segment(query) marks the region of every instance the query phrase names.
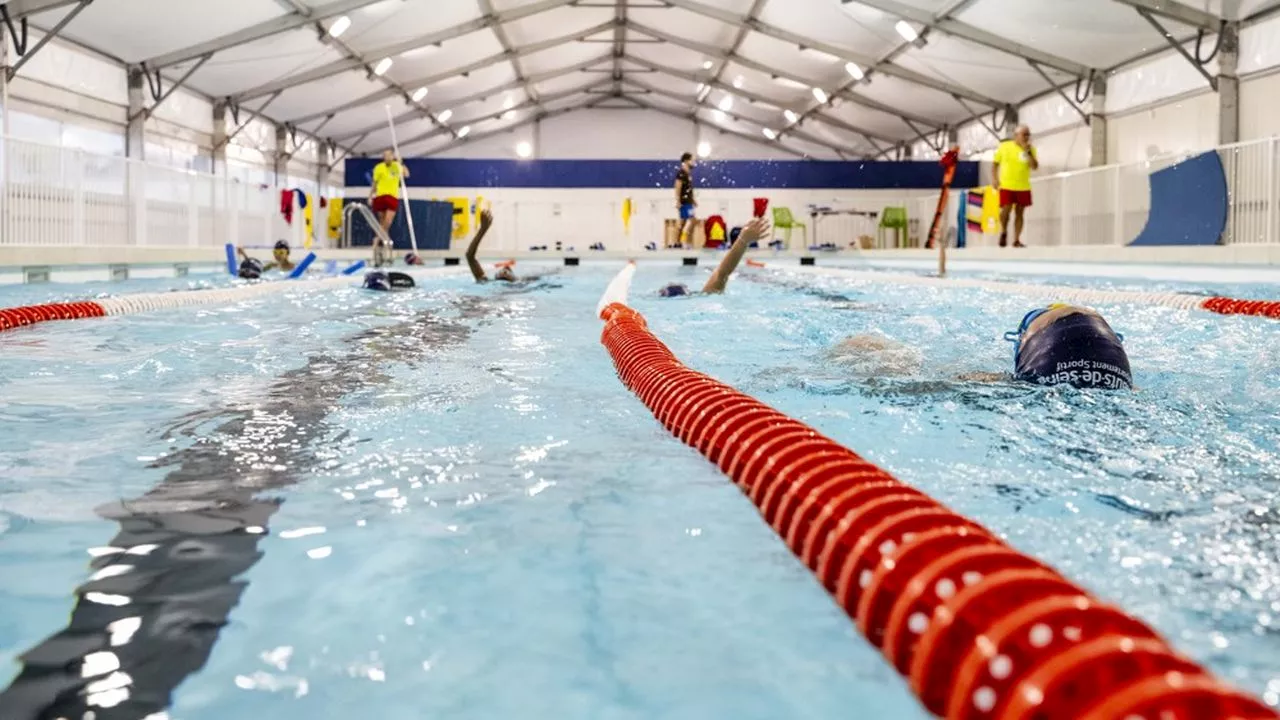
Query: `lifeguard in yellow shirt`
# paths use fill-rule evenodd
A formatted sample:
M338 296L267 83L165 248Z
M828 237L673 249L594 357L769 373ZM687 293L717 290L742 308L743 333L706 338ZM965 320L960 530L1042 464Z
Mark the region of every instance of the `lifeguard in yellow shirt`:
M384 233L389 233L389 229L398 211L401 176L408 178L410 173L396 158L392 150L388 149L383 153L383 161L374 167L372 176L373 186L371 190L370 203L371 208L379 220Z
M1021 125L1016 128L1013 139L1003 141L997 149L993 158L994 187L999 191L1001 230L999 245L1006 246L1010 211L1014 214L1015 231L1014 247L1024 247L1021 241L1024 224L1024 210L1032 205L1031 173L1039 167L1036 150L1031 144L1031 133L1027 126Z

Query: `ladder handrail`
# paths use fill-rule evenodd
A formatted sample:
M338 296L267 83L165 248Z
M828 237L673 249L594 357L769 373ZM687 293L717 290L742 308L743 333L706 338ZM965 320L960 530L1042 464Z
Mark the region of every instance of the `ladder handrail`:
M368 206L357 202L346 203L343 212L343 247L351 247L350 237L351 229L351 216L354 210L361 212L370 225L374 232L384 243L387 248L393 247L393 242L383 230L381 224Z

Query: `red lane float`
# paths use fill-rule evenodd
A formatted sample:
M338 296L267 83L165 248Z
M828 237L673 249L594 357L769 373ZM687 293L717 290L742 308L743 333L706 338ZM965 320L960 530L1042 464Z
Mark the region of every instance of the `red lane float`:
M1171 648L1146 624L1099 600L1039 561L1008 546L987 529L950 510L813 429L704 374L687 368L649 331L642 316L621 302L608 302L600 311L605 323L602 339L622 380L670 432L718 465L758 507L763 517L819 579L862 632L906 678L919 699L935 715L960 720L1191 720L1195 718L1280 718L1280 714L1212 677L1207 671ZM1250 305L1262 315L1273 311Z
M1201 309L1225 315L1246 315L1266 317L1280 319L1280 301L1244 300L1222 297L1213 297L1204 301L1201 305Z
M101 317L106 315L105 309L97 302L74 302L70 303L56 303L0 309L0 331L8 330L54 320L67 320L88 317Z

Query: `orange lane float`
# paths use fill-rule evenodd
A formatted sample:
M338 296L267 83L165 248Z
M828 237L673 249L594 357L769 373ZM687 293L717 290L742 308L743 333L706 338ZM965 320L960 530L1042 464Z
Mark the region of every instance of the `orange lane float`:
M599 309L605 324L602 339L622 381L672 434L716 464L757 506L761 514L832 595L866 637L902 673L923 705L936 716L966 720L1189 720L1201 718L1280 718L1274 710L1222 682L1167 644L1145 623L1098 599L1041 562L1007 545L989 530L914 489L810 427L684 364L649 330L643 317L625 304L629 274L607 292Z

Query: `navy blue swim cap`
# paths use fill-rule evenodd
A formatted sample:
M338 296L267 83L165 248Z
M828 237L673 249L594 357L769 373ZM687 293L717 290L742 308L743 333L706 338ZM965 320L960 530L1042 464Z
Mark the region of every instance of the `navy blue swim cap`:
M1023 341L1026 328L1043 311L1034 311L1028 314L1018 332L1015 354L1015 378L1044 385L1068 384L1081 388L1119 389L1132 387L1131 369L1121 338L1104 319L1094 314L1077 312L1058 318Z
M407 265L419 265L423 264L421 257L415 253L411 252L405 255L405 261Z
M387 280L391 288L396 289L405 289L414 288L416 284L413 277L406 273L395 271L389 271L387 274Z
M261 276L263 269L261 262L253 258L246 258L240 265L238 271L238 276L243 279L257 279Z
M664 287L659 291L659 295L663 297L673 297L689 295L687 287L681 284L673 283Z
M364 278L363 287L366 289L381 291L391 291L391 285L387 273L379 271L373 271L366 274Z
M274 248L276 250L282 250L289 251L290 247L286 240L279 240L275 243Z

